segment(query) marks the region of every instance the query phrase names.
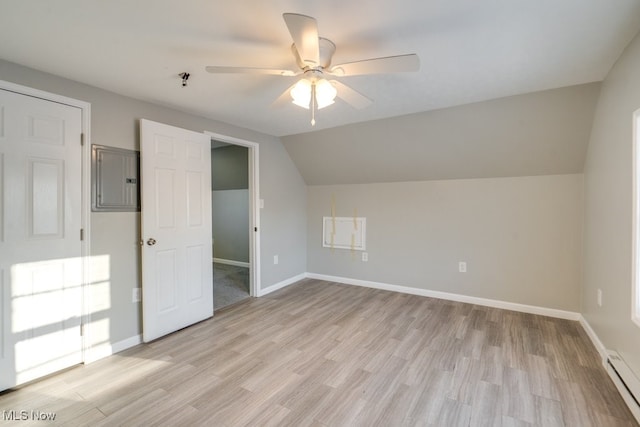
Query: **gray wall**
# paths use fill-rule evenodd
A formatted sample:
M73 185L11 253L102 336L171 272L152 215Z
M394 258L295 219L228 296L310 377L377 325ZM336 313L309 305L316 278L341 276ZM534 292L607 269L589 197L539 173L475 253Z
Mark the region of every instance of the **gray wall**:
M211 149L212 169L212 232L214 240L213 254L214 258L243 262L250 262L249 229L250 225L248 179L249 174L248 165L248 147L229 145Z
M248 178L249 174L248 165L248 148L243 146L229 145L212 149L211 157L212 159L212 190L227 190L248 189Z
M328 186L310 186L308 192L308 237L307 260L309 272L459 294L579 312L582 235L582 174L534 177L501 178ZM336 216L352 216L357 208L357 215L367 217L367 242L368 262L361 262L360 253L354 258L349 250L323 248L321 244L322 216L331 216L332 197L335 201ZM468 273L458 273L458 261L467 261Z
M606 347L617 350L640 378L640 328L631 321L632 251L632 113L640 107L640 36L636 36L616 63L603 83L594 121L585 169L585 238L584 261L584 286L582 294L582 310L585 317ZM599 287L603 293L603 307L597 307L596 297Z
M260 146L260 156L261 184L260 191L264 204L262 211L262 229L274 230L275 234L269 234L269 240L262 243L262 272L263 288L268 287L264 284L273 284L302 273L297 266L306 266L307 261L306 252L307 235L306 231L307 215L306 205L307 195L307 188L298 171L281 143L270 144L269 149L263 152ZM280 261L276 266L273 262L274 255L278 255Z
M260 157L260 186L261 196L269 207L261 211L261 284L263 288L306 271L306 187L295 166L277 138L209 119L199 117L168 108L137 100L0 60L0 79L73 98L91 103L91 143L130 149L139 149L139 119L144 118L196 131L209 131L259 143ZM108 302L101 304L105 308L94 316L108 326L110 343L114 343L141 334L140 305L131 302L132 288L140 286L139 213L92 213L91 218L91 256L108 255L110 263ZM280 253L280 265L273 265L272 261L274 252Z
M439 110L350 125L311 133L282 137L285 147L300 170L307 185L351 184L377 182L398 182L449 179L548 175L582 173L593 117L600 87L599 83L587 84L515 96Z
M249 190L221 190L212 192L212 232L214 240L213 251L213 257L226 260L242 262L250 262L249 254L250 250L249 243Z

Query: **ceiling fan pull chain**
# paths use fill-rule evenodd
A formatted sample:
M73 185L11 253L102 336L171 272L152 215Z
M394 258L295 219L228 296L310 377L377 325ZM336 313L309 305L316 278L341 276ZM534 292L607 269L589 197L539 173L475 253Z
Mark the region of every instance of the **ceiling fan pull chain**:
M316 86L315 82L312 82L311 93L311 118L311 125L315 127L316 120L315 122L316 101Z

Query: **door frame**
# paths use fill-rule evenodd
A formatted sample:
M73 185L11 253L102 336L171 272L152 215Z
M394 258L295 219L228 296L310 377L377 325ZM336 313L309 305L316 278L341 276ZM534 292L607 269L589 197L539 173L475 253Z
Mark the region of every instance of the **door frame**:
M249 176L249 190L250 198L249 203L250 229L255 231L250 233L249 242L250 286L250 296L255 297L259 296L260 282L260 214L259 169L259 144L254 142L208 131L203 132L212 139L232 145L247 147L249 162L248 168Z
M87 285L90 281L90 241L91 235L90 218L91 184L89 179L91 170L91 136L90 132L91 104L87 102L25 86L6 81L0 79L0 89L48 101L75 107L81 109L81 130L82 134L81 153L81 225L83 232L83 237L81 241L81 258L82 272L81 293L82 297L81 318L81 328L83 332L81 342L81 359L83 363L100 358L91 356L90 339L91 312L89 312L90 302L90 294L87 290Z

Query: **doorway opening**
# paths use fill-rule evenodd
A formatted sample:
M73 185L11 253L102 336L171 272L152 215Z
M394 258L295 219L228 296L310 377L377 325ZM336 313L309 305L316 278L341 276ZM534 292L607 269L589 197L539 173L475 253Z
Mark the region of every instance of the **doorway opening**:
M259 277L258 234L258 171L258 148L257 144L220 135L208 133L211 137L212 221L213 277L214 311L231 305L257 294Z
M213 140L211 144L212 208L213 275L214 299L214 310L225 307L250 297L249 226L248 148Z

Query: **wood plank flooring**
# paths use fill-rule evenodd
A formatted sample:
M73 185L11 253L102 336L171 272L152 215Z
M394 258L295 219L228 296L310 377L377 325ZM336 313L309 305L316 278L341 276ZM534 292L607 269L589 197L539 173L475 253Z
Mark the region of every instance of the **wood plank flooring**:
M215 317L149 344L144 344L86 366L81 366L0 395L0 410L55 412L57 425L126 426L176 425L241 426L636 426L634 419L602 367L599 357L579 324L575 322L467 304L311 280L306 280L259 299L249 299L217 313ZM49 422L31 420L14 422L19 426L53 424Z

